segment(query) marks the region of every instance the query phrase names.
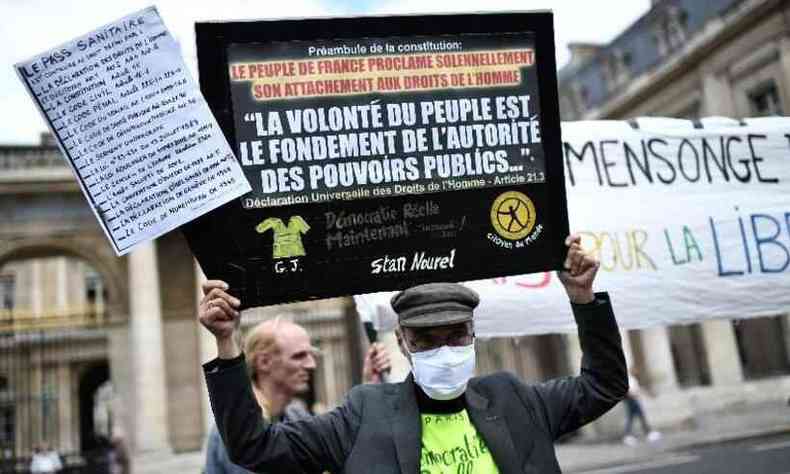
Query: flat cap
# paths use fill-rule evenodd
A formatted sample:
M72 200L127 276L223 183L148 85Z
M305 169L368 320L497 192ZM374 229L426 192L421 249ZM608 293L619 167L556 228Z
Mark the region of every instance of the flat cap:
M411 287L396 294L391 300L391 306L398 315L399 325L406 327L425 327L442 326L465 322L473 320L473 310L479 303L479 297L476 292L459 284L453 283L431 283Z

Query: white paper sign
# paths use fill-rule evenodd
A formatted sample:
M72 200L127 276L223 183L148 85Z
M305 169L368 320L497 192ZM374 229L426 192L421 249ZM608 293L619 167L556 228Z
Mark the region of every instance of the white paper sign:
M790 117L748 119L742 122L713 117L695 124L685 120L655 118L637 120L638 129L623 121L567 122L562 124L565 172L571 230L581 234L583 246L602 261L595 289L609 291L620 327L633 328L689 323L712 318L747 318L790 313ZM482 295L476 318L476 333L481 336L506 336L576 331L565 292L553 272L473 282L468 284ZM389 303L390 294L366 295L356 306L375 321L395 321Z
M191 77L176 44L154 7L149 7L16 65L17 73L28 89L53 132L83 191L117 254L122 256L137 244L153 239L249 191L250 187L196 84Z

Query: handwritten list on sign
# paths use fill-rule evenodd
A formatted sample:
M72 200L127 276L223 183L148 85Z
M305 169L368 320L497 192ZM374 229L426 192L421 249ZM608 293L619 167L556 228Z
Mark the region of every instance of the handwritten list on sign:
M154 7L150 7L16 65L17 71L55 135L85 194L118 255L124 254L137 244L157 237L249 191L250 187L199 90L186 68L178 47Z

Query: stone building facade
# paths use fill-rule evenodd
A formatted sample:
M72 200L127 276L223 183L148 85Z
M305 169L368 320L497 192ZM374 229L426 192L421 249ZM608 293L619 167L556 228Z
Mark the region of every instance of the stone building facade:
M0 146L0 322L0 472L16 460L23 466L34 447L45 441L76 463L85 462L90 453L101 446L98 437L122 436L136 459L201 450L211 420L200 364L216 354L211 337L195 322L201 274L180 232L172 232L120 258L115 256L59 150L46 140L37 146ZM323 408L336 404L360 375L358 329L347 325L350 299L339 299L254 310L244 312L245 327L280 313L306 325L322 355L307 402Z
M790 2L778 0L653 0L650 10L608 44L571 44L571 62L559 72L560 111L563 121L612 119L624 120L647 116L675 117L693 120L709 116L722 116L736 118L787 114L790 109ZM642 380L657 397L648 402L660 424L668 425L691 420L696 412L719 409L740 402L745 403L784 397L790 392L790 319L785 315L739 321L734 313L731 321L719 320L690 325L629 332L627 336L630 357Z

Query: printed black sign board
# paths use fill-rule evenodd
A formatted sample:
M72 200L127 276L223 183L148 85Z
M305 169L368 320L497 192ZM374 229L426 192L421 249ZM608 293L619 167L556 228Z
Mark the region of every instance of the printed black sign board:
M341 18L196 24L201 89L244 170L253 191L183 227L191 247L207 277L225 279L249 306L398 289L429 281L462 281L560 268L565 252L563 241L568 232L551 12Z

